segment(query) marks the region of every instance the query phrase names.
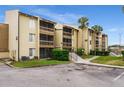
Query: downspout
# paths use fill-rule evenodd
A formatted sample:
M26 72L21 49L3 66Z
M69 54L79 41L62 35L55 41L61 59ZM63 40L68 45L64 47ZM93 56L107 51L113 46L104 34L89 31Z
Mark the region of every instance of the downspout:
M18 14L18 61L20 61L20 57L19 59L20 55L20 33L19 29L20 31L19 22L19 11Z

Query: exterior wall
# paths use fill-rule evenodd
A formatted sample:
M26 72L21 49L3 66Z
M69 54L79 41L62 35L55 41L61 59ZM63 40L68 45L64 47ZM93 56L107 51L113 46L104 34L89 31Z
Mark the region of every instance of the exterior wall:
M38 34L39 30L39 22L38 18L33 17L29 16L27 16L23 14L20 13L19 16L19 38L20 42L19 47L19 51L20 55L19 53L20 58L20 60L22 56L26 56L29 57L29 48L35 48L35 57L36 55L39 59L39 46L38 48L39 44L39 32ZM36 35L35 36L35 40L32 42L29 41L29 33ZM33 27L30 27L30 22L31 20L35 22L35 27L31 28Z
M91 46L92 46L91 50L95 50L95 32L93 31L91 35L92 35L91 42Z
M108 36L106 36L105 41L105 50L108 51Z
M72 48L75 52L77 50L78 46L78 31L80 31L75 29L73 30L72 39Z
M102 51L102 32L96 32L95 35L95 49L95 50L99 49L97 50ZM97 43L96 45L96 41L98 41L98 45ZM96 39L97 36L99 38ZM97 45L97 48L96 46Z
M99 50L102 51L102 33L100 33L99 38Z
M78 47L78 37L79 33L78 35L78 30L72 27L70 27L72 29L72 33L71 36L65 35L63 33L63 27L67 27L65 26L67 25L57 24L56 23L55 29L56 27L56 31L54 32L56 32L56 36L55 40L56 44L56 48L59 48L64 49L62 48L73 49L71 50L76 51ZM64 46L63 45L64 41L63 43L63 38L71 39L72 40L71 44L72 43L71 47L69 46L70 47ZM70 26L67 26L68 27Z
M8 41L9 43L8 39L9 41L8 36L8 24L0 24L0 52L8 52L9 51L8 46Z
M0 52L0 59L3 58L9 58L9 52Z
M90 52L89 47L89 37L88 28L81 30L83 31L82 35L83 34L82 38L83 36L83 47L85 51L85 54L88 54Z
M103 33L100 32L97 36L97 33L96 32L90 29L86 28L87 29L80 30L78 34L79 34L78 37L78 48L84 48L85 52L85 54L89 54L90 52L90 50L94 50L99 49L99 51L102 51L102 43L103 45L102 41L102 37ZM108 44L108 40L106 36L105 38L105 50L107 51ZM98 47L96 47L96 40L98 40L99 44L98 43ZM98 39L95 38L98 36Z
M6 11L5 19L5 23L9 24L9 54L10 58L16 57L15 58L17 61L18 59L18 28L19 30L18 25L18 10L12 10L10 11Z
M60 24L56 24L55 29L56 27L55 35L56 33L55 40L56 45L55 43L56 47L57 48L61 48L62 50L63 44L62 46L63 40L63 26Z
M102 44L102 49L106 51L108 51L108 36L104 34L102 37L102 41L103 39Z
M79 30L78 35L78 48L83 48L83 32L80 28Z
M40 57L39 56L39 21L38 19L40 18L36 18L26 15L27 14L22 14L17 10L9 10L11 11L6 11L6 23L9 24L9 54L10 58L15 58L16 61L18 61L18 59L21 59L21 56L29 56L29 48L36 48L36 56ZM29 28L29 22L30 18L34 19L36 24L36 29L33 29L33 30ZM35 39L36 39L34 43L32 41L32 43L30 42L29 44L29 32L36 34L35 35Z
M88 47L89 45L88 50L88 54L90 51L91 49L92 51L92 43L91 45L92 41L92 33L88 28Z

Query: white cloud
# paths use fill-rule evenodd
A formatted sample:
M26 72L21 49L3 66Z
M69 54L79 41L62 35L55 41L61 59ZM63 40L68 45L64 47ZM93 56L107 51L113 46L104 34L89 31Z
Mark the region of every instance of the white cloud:
M49 18L57 22L58 22L66 24L77 25L78 23L77 22L80 17L84 15L70 13L62 13L64 14L60 13L52 12L52 11L42 8L38 8L40 9L36 9L30 10L30 12L36 14L36 15L40 15L41 17L44 16Z

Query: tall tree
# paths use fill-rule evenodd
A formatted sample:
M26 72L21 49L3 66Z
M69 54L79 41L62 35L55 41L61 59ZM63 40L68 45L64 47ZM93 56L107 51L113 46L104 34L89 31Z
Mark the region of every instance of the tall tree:
M80 24L79 28L83 29L88 27L89 23L88 20L90 20L86 17L81 17L80 19L79 17L78 23L80 23Z
M103 29L102 27L98 25L95 25L90 28L96 32L100 32L104 30Z

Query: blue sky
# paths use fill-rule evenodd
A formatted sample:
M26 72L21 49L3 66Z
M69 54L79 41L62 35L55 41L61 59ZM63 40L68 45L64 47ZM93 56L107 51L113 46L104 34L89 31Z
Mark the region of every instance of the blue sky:
M4 21L5 12L6 10L10 10L17 9L25 13L26 13L43 17L43 18L47 18L51 20L55 21L59 23L69 24L72 25L77 26L79 25L77 21L80 17L85 16L89 18L89 25L90 27L97 24L102 26L104 29L104 33L108 34L109 40L109 45L115 44L119 44L119 34L121 34L122 38L122 43L124 46L124 13L122 11L122 6L98 6L76 5L78 6L74 5L60 6L61 5L56 6L52 5L45 6L47 5L35 6L36 5L30 6L23 6L25 5L19 6L9 6L1 5L0 8L0 23L3 23Z

